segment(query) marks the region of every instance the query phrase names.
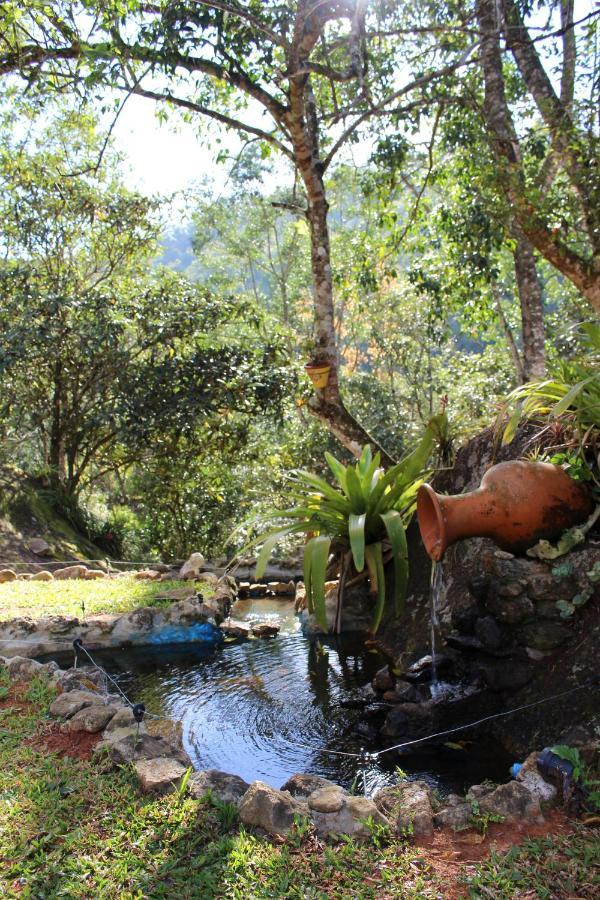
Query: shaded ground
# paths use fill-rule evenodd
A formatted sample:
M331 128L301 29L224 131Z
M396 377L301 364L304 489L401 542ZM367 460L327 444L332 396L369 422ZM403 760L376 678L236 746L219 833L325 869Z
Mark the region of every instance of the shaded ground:
M156 799L141 797L127 769L114 772L86 759L71 758L58 740L57 726L45 717L52 695L41 682L11 686L0 676L0 896L11 898L35 896L81 898L181 897L185 900L288 898L391 900L395 898L596 898L599 894L600 838L597 831L571 823L558 814L534 832L492 824L484 837L476 832L438 834L428 845L418 846L388 839L375 830L371 843L360 846L349 840L333 845L318 840L301 824L288 838L273 842L237 826L230 807L175 795Z

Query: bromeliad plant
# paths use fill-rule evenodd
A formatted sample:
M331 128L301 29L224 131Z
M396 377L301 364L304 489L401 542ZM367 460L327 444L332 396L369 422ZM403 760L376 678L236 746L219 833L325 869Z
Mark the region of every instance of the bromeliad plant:
M315 614L318 624L324 631L328 630L325 601L325 584L330 556L332 552L338 559L339 581L335 631L340 632L344 587L352 565L358 574L367 569L374 606L371 630L377 632L385 607L384 543L389 545L389 554L394 566L394 596L396 613L402 612L408 576L408 564L405 528L414 510L417 490L421 483L435 443L447 431L447 420L443 413L431 420L417 448L400 462L385 471L380 464L380 453L373 455L369 446L365 447L357 463L346 466L326 452L325 457L336 481L335 487L319 476L301 470L292 480L294 505L287 509L271 511L266 518L284 520L286 524L256 539L252 544L264 542L257 561L256 577L262 577L273 549L278 542L294 533L304 533L307 538L304 555L304 576L308 609Z
M555 365L552 379L526 383L509 393L500 416L510 415L503 433L503 443L510 443L515 435L520 421L524 419L543 422L544 426L537 435L536 443L550 439L555 452L551 461L564 465L569 474L576 478L594 479L599 484L600 456L600 325L589 323L583 326L588 352L582 360L561 361Z

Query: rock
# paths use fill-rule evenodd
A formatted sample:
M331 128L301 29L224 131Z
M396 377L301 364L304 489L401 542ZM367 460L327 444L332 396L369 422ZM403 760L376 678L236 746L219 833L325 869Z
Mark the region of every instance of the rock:
M294 775L283 784L280 790L289 793L296 798L306 799L316 791L325 788L337 787L334 782L320 776L301 773Z
M154 737L146 733L140 728L139 736L134 732L117 741L104 740L94 748L94 753L106 753L116 765L125 765L139 759L151 759L161 757L174 758L186 768L191 767L191 760L185 751L175 747L161 737Z
M145 720L145 725L147 733L152 736L159 737L167 741L170 745L179 749L183 749L183 727L180 721L170 719L165 717L157 719L151 718Z
M300 612L306 608L306 590L305 586L303 582L299 581L296 585L295 590L295 611Z
M54 576L55 580L85 579L89 571L85 565L72 565L55 571Z
M520 594L516 596L506 596L499 593L499 587L495 582L486 600L486 609L500 622L509 625L515 625L529 619L533 619L535 615L535 609L532 602L523 591L520 587Z
M373 799L380 812L388 819L395 823L398 833L403 834L413 833L415 835L431 834L433 830L433 811L431 801L431 789L427 783L422 781L405 781L395 786L384 788L377 792Z
M398 683L392 691L386 691L383 695L383 700L390 703L417 703L422 702L425 698L417 686L410 684L402 683Z
M219 577L213 573L207 572L202 572L196 576L196 581L202 584L204 584L213 589L216 589L219 583Z
M17 580L22 581L28 581L32 580L34 574L30 573L19 573L17 576Z
M557 622L546 620L542 620L525 626L521 631L520 635L522 642L526 644L530 647L541 651L550 650L559 646L569 639L573 634L572 629L565 623Z
M251 629L252 635L256 637L272 637L277 635L280 631L280 627L278 624L271 622L261 622L252 624Z
M497 785L490 783L484 783L480 784L476 784L471 786L468 791L466 797L467 801L478 801L483 797L489 794L495 789Z
M115 711L113 710L114 714L110 720L106 723L105 730L107 734L123 728L131 728L136 726L132 711L130 707L123 706Z
M523 784L515 780L496 788L479 801L479 808L482 813L501 815L505 820L526 821L539 821L542 817L538 798L533 795Z
M342 788L336 785L330 785L318 789L308 796L308 806L311 811L322 813L336 813L340 811L344 805L344 799L345 793Z
M433 822L435 826L440 828L447 827L457 831L470 827L472 823L473 812L471 803L464 800L464 798L457 798L458 802L454 803L449 802L451 798L449 796L446 800L446 805L433 815Z
M483 679L489 688L494 691L514 691L524 686L531 680L533 673L531 664L524 660L513 658L505 659L488 659L478 662L473 671L474 675Z
M229 619L219 625L222 632L227 636L237 638L248 638L250 633L250 627L249 623L233 619Z
M59 695L49 708L50 715L56 718L69 718L85 708L98 705L98 694L88 691L75 690Z
M88 570L85 576L85 580L103 580L109 577L107 573L97 570Z
M58 665L54 662L42 664L32 659L19 656L15 656L8 660L6 667L11 678L28 681L35 677L50 677L59 669Z
M100 705L95 706L86 706L69 718L67 726L70 731L84 731L90 733L96 733L102 731L107 725L116 713L118 708L116 706Z
M160 580L161 576L160 572L153 570L140 570L135 573L134 578L135 580L146 581L153 581Z
M319 793L326 795L329 801L337 806L337 801L342 799L342 805L338 810L330 812L321 812L315 809L310 809L311 817L318 833L322 835L348 835L357 840L371 839L371 832L367 820L374 825L378 825L390 827L391 823L379 810L373 801L365 797L348 795L339 788L335 792L331 788Z
M386 737L401 737L408 740L421 737L433 731L433 723L434 705L432 700L420 703L401 703L394 706L387 715L384 725L381 730L381 734Z
M37 572L31 576L31 581L49 582L55 580L53 575L50 571L42 570Z
M537 761L540 755L537 751L528 756L522 765L516 777L516 781L524 786L529 792L534 797L541 803L549 805L555 802L558 794L557 787L544 779L537 767Z
M204 567L206 562L204 557L201 553L197 552L191 554L191 555L181 568L179 575L180 579L195 579Z
M199 799L208 793L223 803L231 803L238 807L250 785L240 777L213 769L196 772L192 775L189 781L189 790L193 797Z
M14 581L18 578L14 570L8 569L2 569L0 572L0 584Z
M186 771L184 765L174 759L167 757L157 757L157 758L138 760L133 764L143 792L162 795L170 793L177 789Z
M72 692L76 690L82 690L88 692L105 692L106 686L106 680L104 675L97 668L90 666L79 666L81 667L59 671L56 684L60 692Z
M52 548L48 542L41 538L33 538L28 541L28 549L33 553L39 556L46 557L52 556Z
M286 582L270 582L268 585L270 592L276 596L293 596L295 593L295 584L293 580Z
M307 814L307 807L287 793L273 788L259 781L254 781L240 800L239 811L239 817L243 824L260 828L269 834L287 835L294 824L294 816Z
M490 582L488 577L484 575L475 575L468 581L468 589L471 596L480 602L484 602L488 593Z
M249 595L250 582L241 582L238 587L238 597L241 599L247 598Z
M475 636L480 641L484 648L491 649L497 649L502 646L504 639L504 635L502 630L493 616L488 615L478 619L475 624Z
M372 685L375 691L382 693L393 690L396 681L390 672L389 666L385 666L377 671L372 681Z
M453 609L451 613L451 622L454 628L462 634L470 634L473 632L477 619L485 614L482 607L476 603L472 603ZM484 579L486 583L487 585L487 579Z
M569 600L576 594L578 589L577 582L574 578L570 577L558 579L549 572L530 577L528 581L528 594L530 598L536 602L536 608L538 610L537 601L548 601L554 603L559 600Z
M432 656L429 654L422 657L412 664L403 675L404 680L416 683L430 681L432 676ZM442 674L447 672L451 669L453 664L452 660L448 655L441 653L436 653L436 669L438 677Z
M255 583L250 585L249 590L249 597L253 598L265 596L267 592L267 585Z
M496 594L501 597L515 598L519 597L523 592L523 584L519 581L510 581L508 580L504 582L496 584L495 587Z

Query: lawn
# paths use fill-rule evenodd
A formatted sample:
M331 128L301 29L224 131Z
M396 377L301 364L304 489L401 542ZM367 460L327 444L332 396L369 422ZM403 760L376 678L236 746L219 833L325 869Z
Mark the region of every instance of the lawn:
M29 616L36 618L46 615L66 615L82 617L83 611L87 614L126 612L139 607L163 605L169 601L157 601L156 596L178 588L190 587L190 583L184 581L154 582L138 580L132 577L92 581L76 580L63 580L48 582L16 581L0 584L0 620L21 616ZM204 584L201 591L206 595L210 592Z
M175 795L154 800L140 794L128 769L108 770L106 764L62 758L27 745L27 740L44 726L47 708L53 694L35 680L25 694L12 699L4 680L0 727L0 896L11 898L118 898L122 900L165 898L234 898L240 900L255 898L368 898L372 900L440 897L440 887L417 850L397 841L382 847L377 836L372 844L360 846L349 840L334 846L320 843L300 825L296 833L275 843L236 825L232 807Z
M594 829L578 827L572 835L534 841L474 866L453 865L452 875L439 876L427 850L374 833L371 843L360 845L349 839L336 844L319 841L301 822L289 838L272 841L236 824L233 807L183 795L155 798L140 795L129 769L110 770L104 760L74 760L49 752L43 745L48 706L54 695L43 683L35 680L28 686L11 686L0 671L0 896L10 898L93 898L97 900L152 900L156 898L256 900L286 898L309 900L456 898L593 898L599 896L598 868L600 840Z

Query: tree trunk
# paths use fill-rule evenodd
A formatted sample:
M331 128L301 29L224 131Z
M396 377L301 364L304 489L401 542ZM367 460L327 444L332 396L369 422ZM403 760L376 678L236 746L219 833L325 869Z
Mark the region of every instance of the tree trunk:
M502 305L502 301L497 282L493 281L491 284L491 292L499 319L502 326L509 349L515 368L519 384L523 384L527 379L525 379L523 362L517 346L511 326L507 320Z
M328 225L328 206L323 177L323 166L319 156L319 143L318 126L309 77L304 74L290 79L290 111L287 116L287 124L293 144L296 163L306 190L308 204L307 215L310 227L314 314L315 318L315 362L330 366L328 385L322 390L316 389L309 405L310 411L329 428L342 445L356 457L360 456L364 444L371 444L381 453L383 465L392 465L393 459L379 447L368 433L347 410L341 397L339 386L339 363L335 327L330 244Z
M600 312L600 259L597 255L587 260L574 251L556 234L547 227L528 198L525 183L518 140L506 98L499 35L502 23L500 6L493 0L477 0L476 11L481 37L481 59L484 76L485 92L483 108L486 128L497 164L498 181L505 193L521 227L535 248L576 286L596 310ZM559 141L558 151L564 150L563 142Z
M539 279L532 244L516 220L511 228L517 244L513 254L516 280L521 311L523 376L525 381L545 378L546 373L545 336L544 328L542 287Z
M50 483L56 489L62 489L66 481L66 473L64 439L62 431L62 364L58 361L54 367L54 386L52 402L52 412L50 432L48 456L50 472Z

